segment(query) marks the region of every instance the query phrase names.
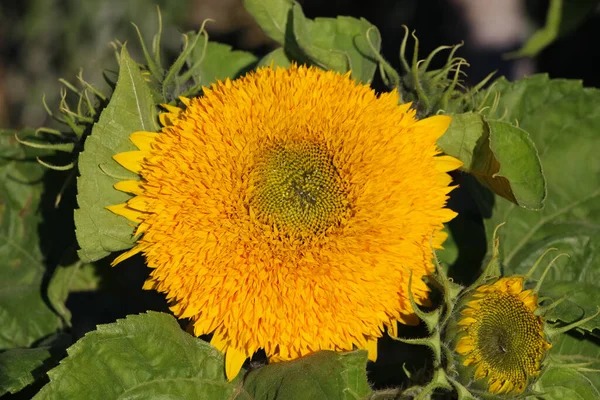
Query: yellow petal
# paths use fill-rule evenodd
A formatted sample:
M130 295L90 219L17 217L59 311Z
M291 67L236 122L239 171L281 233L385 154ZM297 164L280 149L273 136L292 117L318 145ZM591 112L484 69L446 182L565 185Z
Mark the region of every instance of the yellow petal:
M455 349L458 353L462 354L466 354L471 352L474 350L474 346L471 340L466 337L462 337L458 342Z
M389 329L391 336L396 337L398 336L398 325L396 321L392 321L390 324Z
M157 138L159 134L155 132L151 132L139 131L140 132L135 132L130 136L130 140L141 150L147 151L151 150L151 143Z
M470 317L466 317L459 321L458 324L460 326L468 326L473 324L477 322L477 319Z
M143 188L141 184L141 181L137 180L124 180L126 181L121 181L115 184L114 188L120 191L137 195L139 195L143 193Z
M432 245L434 249L443 249L442 245L448 237L448 234L444 231L439 231L433 236L432 241Z
M440 137L445 133L447 129L451 122L451 117L442 115L438 115L436 116L432 116L418 121L412 125L416 137L431 137L437 140Z
M500 388L498 393L510 393L514 388L514 384L510 381L508 380L504 382L504 383Z
M378 345L377 339L368 339L367 342L368 359L371 361L377 361L378 351L377 343Z
M500 389L501 389L502 385L501 381L496 380L496 381L490 384L488 392L489 391L491 393L495 393L493 394L499 393Z
M144 290L152 290L156 288L157 284L157 282L153 280L149 279L145 281L142 288Z
M169 105L170 104L161 104L162 107L166 109L170 113L178 114L179 113L183 110L178 107Z
M116 214L124 217L134 222L139 223L143 220L144 213L138 211L131 208L126 204L116 204L118 205L107 206L106 208L112 212Z
M443 218L443 222L447 222L451 220L458 215L456 212L451 210L452 209L445 208L439 211L439 212L442 218Z
M144 246L138 245L123 253L111 262L111 266L114 266L127 259L135 255L144 250L147 246Z
M486 376L487 376L488 372L486 368L485 368L483 364L479 364L476 369L475 373L474 374L474 379L480 379Z
M516 294L520 293L522 291L523 287L523 278L520 277L511 279L507 282L509 291L509 293Z
M247 357L245 353L235 348L229 347L225 355L225 364L226 376L228 381L232 381L238 374L243 364Z
M213 346L219 350L219 351L224 352L227 347L227 343L219 335L215 333L212 338L210 342Z
M179 96L179 100L186 106L189 106L190 102L190 99L186 97L182 96Z
M445 172L452 171L457 169L463 166L463 162L451 156L445 155L435 157L437 171Z
M119 153L113 156L113 159L127 169L131 171L139 174L141 172L142 168L141 164L146 156L149 154L147 151L131 151Z

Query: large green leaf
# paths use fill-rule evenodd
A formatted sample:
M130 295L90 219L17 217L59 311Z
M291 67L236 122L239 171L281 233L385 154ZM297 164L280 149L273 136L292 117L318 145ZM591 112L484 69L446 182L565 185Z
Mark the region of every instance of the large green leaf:
M273 363L250 372L244 381L244 388L254 399L268 399L287 400L297 399L316 400L325 399L334 400L359 399L363 398L371 392L366 376L367 355L365 351L358 351L342 354L329 351L321 351L310 356L288 362Z
M50 382L36 395L34 399L130 399L167 398L205 399L250 398L244 394L237 381L227 382L225 375L223 355L209 344L186 333L172 316L163 313L149 312L145 314L129 316L112 324L100 325L97 330L89 333L68 349L68 357L62 360L59 366L49 372Z
M244 0L244 6L246 9L269 37L282 45L286 42L288 18L295 2L292 0Z
M545 25L533 34L521 49L515 52L508 54L513 57L534 56L548 46L557 39L573 30L588 17L592 14L594 10L599 4L599 0L578 0L574 1L554 0L549 0L550 4L548 10Z
M549 312L545 317L548 321L555 321L560 320L568 322L573 322L582 319L583 317L592 315L597 312L597 307L600 306L600 292L597 285L578 281L551 281L544 283L541 294L554 299L558 299L563 296L568 295L567 299ZM600 329L600 318L595 318L578 326L578 329L589 331L596 329ZM600 335L600 330L595 332Z
M363 83L370 83L377 67L376 57L381 45L381 37L376 27L363 18L359 19L343 16L336 18L317 18L313 20L305 17L300 6L297 2L288 0L245 0L244 4L246 8L269 37L283 45L283 53L277 54L277 61L283 61L282 54L288 59L301 63L308 63L339 72L344 73L351 71L352 77Z
M580 335L576 336L564 334L559 337L558 342L553 344L550 353L552 365L540 378L533 389L544 394L544 399L551 400L579 399L584 400L591 400L600 398L600 346L588 337Z
M260 59L257 65L258 67L265 66L278 66L282 67L287 68L291 65L291 61L287 56L283 48L277 48L264 56L264 57Z
M201 85L207 87L219 80L224 80L227 78L234 79L250 70L257 63L257 57L251 53L237 50L232 50L231 46L216 42L209 42L200 38L192 51L188 62L190 67L196 65L194 72L193 78L196 83ZM196 34L189 35L192 42Z
M108 105L102 112L98 121L94 126L91 134L86 140L84 149L79 158L79 166L80 176L77 181L78 194L77 198L79 209L75 210L76 235L80 247L79 256L84 261L94 261L106 256L112 252L131 248L134 244L132 222L107 210L106 206L123 203L128 200L129 195L114 189L113 185L122 179L136 179L136 175L122 167L111 158L118 153L137 149L128 138L134 131L158 131L156 118L157 112L150 90L141 74L138 66L130 57L124 46L120 58L120 70L115 90Z
M43 299L42 282L45 271L44 258L40 249L38 233L41 220L39 207L43 189L44 168L37 162L35 157L45 155L42 151L30 148L18 143L13 131L0 131L0 311L0 349L7 349L15 347L28 347L36 341L53 333L62 326L60 319L48 306ZM34 132L24 132L18 136L23 140Z
M336 18L317 18L313 20L304 17L300 4L294 4L292 9L293 17L293 31L296 42L300 48L312 62L321 67L343 73L351 71L352 77L364 83L370 83L377 67L376 52L380 51L381 39L378 29L364 18L358 19L350 17L340 16Z
M39 342L39 346L34 348L19 348L7 350L0 354L0 397L7 393L16 393L22 390L26 387L38 381L37 390L41 386L48 370L57 364L60 359L64 356L65 349L71 342L71 336L67 334L61 333L49 337Z
M41 375L36 372L51 355L48 347L41 347L30 349L13 349L0 353L0 396L9 393L15 393L34 382Z
M496 193L518 205L530 209L541 209L546 195L545 181L535 145L524 130L503 121L489 120L477 113L454 114L451 124L445 134L438 140L438 144L444 152L461 160L464 164L462 169L470 173Z
M526 210L500 198L496 198L493 217L485 221L489 238L493 229L502 222L507 223L499 230L500 246L500 258L504 264L507 274L525 274L545 250L551 247L557 248L571 256L559 259L546 278L546 282L586 283L578 286L577 296L571 296L570 301L584 310L590 307L589 302L600 289L600 256L598 240L600 236L600 128L600 90L583 88L580 82L560 79L552 80L544 75L537 75L512 83L501 78L490 90L501 96L497 107L493 107L492 100L488 100L490 119L505 114L508 122L518 121L519 126L528 132L538 148L547 183L548 193L544 210L537 212ZM554 313L553 318L571 322L574 313L569 312L563 316ZM550 260L548 255L534 277L540 278L543 268ZM552 292L554 298L570 293ZM586 326L598 326L597 318ZM557 286L548 285L549 289Z

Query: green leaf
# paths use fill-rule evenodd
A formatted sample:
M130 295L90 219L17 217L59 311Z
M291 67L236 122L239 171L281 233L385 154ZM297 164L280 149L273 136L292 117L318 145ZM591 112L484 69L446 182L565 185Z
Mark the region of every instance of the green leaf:
M188 61L191 66L195 66L193 78L196 83L201 85L207 87L219 80L224 80L227 78L234 79L248 72L257 63L257 57L251 53L237 50L232 50L231 46L225 44L214 42L208 42L200 38L193 50ZM196 34L190 34L190 41L193 41Z
M488 120L487 125L489 129L489 145L499 165L499 170L490 176L485 176L485 181L495 192L521 206L529 209L536 210L543 208L543 204L546 194L546 186L540 162L535 145L529 137L527 132L506 122Z
M42 379L45 379L47 370L58 364L58 362L65 354L65 349L71 342L71 336L63 333L51 336L41 341L39 347L26 349L22 348L12 349L0 353L0 397L7 393L16 393L37 381L38 381L38 390Z
M313 63L325 69L332 70L342 73L352 71L352 77L363 83L370 83L377 67L376 55L374 51L379 52L381 44L381 38L378 29L364 18L358 19L344 16L340 16L335 19L331 18L317 18L313 20L305 18L300 5L296 3L292 8L293 18L293 31L295 40L300 48Z
M286 40L286 36L288 19L292 6L296 3L292 0L244 0L244 6L268 37L283 45Z
M75 210L76 235L80 247L79 256L83 261L88 262L100 259L115 251L131 248L134 244L132 222L107 210L105 207L126 202L130 196L113 188L114 184L124 179L136 179L137 175L125 169L111 158L119 152L138 150L128 138L134 131L157 131L158 127L156 119L157 111L149 89L141 74L138 66L130 57L124 46L121 53L119 75L114 93L86 141L84 149L79 158L80 176L77 181L79 209Z
M283 54L287 59L302 63L314 64L324 69L332 70L342 73L352 71L352 77L363 83L370 83L377 67L376 57L381 45L381 37L376 27L363 18L359 19L343 16L336 18L323 18L309 19L304 16L301 6L297 2L288 0L245 0L244 4L247 9L268 36L283 46L284 50L277 53L277 61L284 62Z
M599 251L600 225L600 189L598 185L600 174L600 134L600 90L583 88L580 82L560 79L552 80L544 75L537 75L512 83L500 78L489 91L500 95L498 106L494 107L493 100L488 100L490 119L506 113L506 121L518 121L519 126L528 132L538 149L546 180L548 193L544 209L538 213L526 210L497 197L492 218L485 221L489 238L494 228L502 222L506 223L498 232L500 240L500 259L504 262L506 274L525 274L546 249L553 247L571 256L559 259L549 273L545 282L575 282L588 284L578 286L578 290L589 294L600 291L600 255ZM586 309L589 296L581 294L570 299L582 309ZM533 277L539 278L550 260L548 255ZM554 313L554 317L572 323L572 313L562 316ZM567 293L556 293L559 297Z
M143 314L129 316L112 324L100 325L97 330L89 333L67 350L69 356L62 360L59 366L48 372L51 381L36 395L34 399L63 399L103 398L136 399L159 398L217 399L236 398L247 399L236 381L226 382L223 354L209 344L185 332L171 315L154 312Z
M576 281L553 281L544 283L539 295L558 299L563 296L568 295L567 299L561 303L544 316L546 320L553 321L561 320L567 322L574 322L591 315L595 314L600 303L600 292L597 286L588 283ZM595 318L577 327L577 328L591 332L595 329L600 329L600 318Z
M590 338L582 335L575 336L564 334L559 337L558 343L554 343L550 351L552 362L550 367L540 378L533 388L538 392L544 393L544 399L551 400L577 399L588 400L600 398L600 346Z
M257 67L270 66L270 65L283 67L288 68L291 64L290 60L285 53L284 48L277 48L263 57L263 58L258 61Z
M487 120L484 116L474 113L454 114L450 126L444 135L438 140L438 144L445 153L455 157L462 161L464 165L462 169L472 174L481 182L501 196L523 207L536 210L542 208L546 193L544 177L535 145L524 130L503 121Z
M14 131L0 131L0 310L0 349L8 349L16 347L28 347L36 341L53 333L62 326L60 319L45 303L42 290L42 282L46 267L43 262L44 258L40 249L38 232L41 219L39 210L43 187L44 168L37 162L35 157L45 155L49 152L27 147L17 142ZM28 131L18 135L23 140L35 133Z
M279 400L296 399L327 399L331 400L358 399L363 398L371 392L366 376L367 353L363 351L358 351L342 354L329 351L321 351L312 355L294 361L273 363L250 372L244 381L244 388L254 399L275 399Z
M95 290L98 286L99 278L96 273L96 270L93 264L85 263L81 260L77 260L69 265L62 265L62 263L56 267L48 285L48 299L53 308L69 326L71 321L71 313L65 304L70 292L81 290Z
M557 39L573 30L588 17L599 4L599 0L579 0L575 1L551 0L547 13L545 26L538 30L533 35L520 50L507 55L511 57L535 56Z
M41 347L30 349L14 349L8 350L0 354L0 396L9 393L16 393L32 383L42 374L35 372L42 366L46 360L50 359L51 355L48 347Z

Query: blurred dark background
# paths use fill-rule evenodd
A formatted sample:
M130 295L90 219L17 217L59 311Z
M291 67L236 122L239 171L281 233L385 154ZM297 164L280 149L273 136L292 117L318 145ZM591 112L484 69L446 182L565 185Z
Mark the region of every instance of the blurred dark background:
M115 40L128 41L130 51L139 51L135 31L129 22L135 22L149 41L156 28L156 5L161 8L165 28L164 43L166 58L174 57L180 45L179 32L198 29L206 18L214 19L206 26L212 39L231 44L234 48L252 51L260 55L265 54L276 46L261 31L244 9L241 0L179 0L175 1L119 0L88 1L72 0L29 0L21 1L1 0L0 5L0 127L10 128L37 127L50 123L40 98L45 94L51 110L59 103L60 77L74 82L81 67L85 79L102 87L102 69L115 69L114 49L108 43ZM469 60L468 83L476 83L493 70L513 80L537 72L548 72L551 76L582 79L587 86L600 86L600 79L593 53L600 34L599 14L592 11L582 22L534 59L506 60L503 55L519 48L544 22L549 0L327 0L300 0L307 17L346 15L365 18L378 27L383 38L383 56L399 68L398 51L403 34L402 24L416 30L421 43L421 58L440 45L465 43L459 54ZM566 6L589 10L592 0L565 0Z

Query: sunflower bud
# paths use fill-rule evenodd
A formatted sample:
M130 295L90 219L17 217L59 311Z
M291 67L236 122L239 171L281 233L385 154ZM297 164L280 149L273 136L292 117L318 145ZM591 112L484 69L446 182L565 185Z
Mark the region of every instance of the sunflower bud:
M542 372L544 360L551 346L544 331L544 320L535 314L538 307L538 295L531 289L524 289L525 278L520 276L512 276L498 279L492 283L484 284L477 287L461 296L446 330L446 337L450 339L450 348L455 352L455 364L459 381L473 392L480 394L495 394L505 397L523 393Z
M502 276L499 259L499 241L496 235L494 231L491 259L476 282L465 288L453 282L445 273L438 262L435 274L430 277L430 285L441 291L443 298L440 307L432 311L424 311L411 299L411 303L416 314L426 326L429 333L428 337L413 339L395 338L406 343L428 346L431 350L434 369L428 383L414 386L409 391L417 391L421 399L430 394L453 391L458 399L488 399L523 398L538 394L541 387L537 383L544 373L556 364L549 355L552 343L561 335L596 317L600 312L567 325L559 326L548 322L544 315L563 301L567 296L548 302L549 298L539 299L538 294L545 276L556 260L565 254L559 254L547 265L541 279L536 282L529 280L546 254L556 249L549 249L544 252L526 275Z

